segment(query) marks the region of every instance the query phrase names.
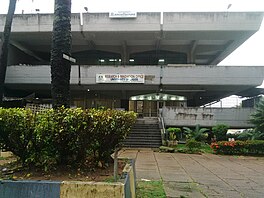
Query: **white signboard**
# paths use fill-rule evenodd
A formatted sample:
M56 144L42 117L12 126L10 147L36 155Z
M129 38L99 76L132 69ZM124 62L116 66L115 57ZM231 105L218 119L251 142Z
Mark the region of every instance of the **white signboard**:
M71 62L76 63L76 59L72 57L65 54L63 54L63 58L70 61Z
M96 74L96 83L144 83L145 75L143 74Z
M137 12L127 11L115 11L113 12L109 12L109 18L136 18L137 16Z

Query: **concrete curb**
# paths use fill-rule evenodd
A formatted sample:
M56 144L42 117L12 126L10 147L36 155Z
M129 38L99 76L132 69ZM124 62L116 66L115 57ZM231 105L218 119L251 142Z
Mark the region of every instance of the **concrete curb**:
M135 174L135 164L134 160L129 159L130 163L127 163L123 171L123 182L108 183L104 182L92 182L70 181L52 181L20 180L17 181L13 180L4 180L0 181L0 198L83 198L87 197L114 198L135 198L136 195L135 184L136 179Z

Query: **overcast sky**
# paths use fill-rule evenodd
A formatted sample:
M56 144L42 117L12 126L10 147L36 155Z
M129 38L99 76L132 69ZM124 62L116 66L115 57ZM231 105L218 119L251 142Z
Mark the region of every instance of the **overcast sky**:
M163 1L155 0L72 0L72 13L85 12L84 7L87 7L89 12L98 12L121 11L135 11L139 12L144 11L156 11L154 12L169 11L175 12L179 11L183 12L192 11L230 12L243 11L259 11L264 12L264 0L161 0ZM218 65L232 65L247 66L249 65L264 66L264 21L259 31L255 34ZM54 9L54 0L18 0L16 9L16 13L22 13L22 9L26 13L35 13L38 8L40 13L52 13ZM6 14L7 12L9 0L0 0L0 14ZM264 82L261 86L264 87ZM237 98L235 102L237 105Z

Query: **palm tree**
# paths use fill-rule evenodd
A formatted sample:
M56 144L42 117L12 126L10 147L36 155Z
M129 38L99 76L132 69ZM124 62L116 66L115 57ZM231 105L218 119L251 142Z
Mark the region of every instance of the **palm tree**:
M207 132L210 130L206 128L200 128L200 125L196 125L194 130L191 129L187 127L183 127L184 132L186 135L187 139L193 139L197 141L205 141L208 135Z
M2 38L2 42L0 58L0 105L2 105L2 101L4 92L4 85L6 74L7 65L8 53L8 48L10 35L12 23L16 5L16 0L10 0L9 3L9 7L8 12L6 16L6 19L5 26Z
M251 116L250 122L255 126L255 130L258 134L259 132L259 139L264 139L264 98L262 98L258 104L257 103L255 114L254 112Z
M63 54L71 55L71 44L72 40L71 35L71 0L55 0L54 14L53 29L52 41L51 54L51 92L53 103L53 107L56 108L61 106L70 107L70 81L71 63L67 60L63 59Z

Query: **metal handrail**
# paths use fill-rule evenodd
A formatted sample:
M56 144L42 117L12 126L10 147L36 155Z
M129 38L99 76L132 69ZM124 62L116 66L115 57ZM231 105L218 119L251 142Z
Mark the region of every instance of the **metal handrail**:
M161 130L162 144L165 140L165 128L164 119L162 115L162 111L159 111L158 116L159 122L161 126Z

